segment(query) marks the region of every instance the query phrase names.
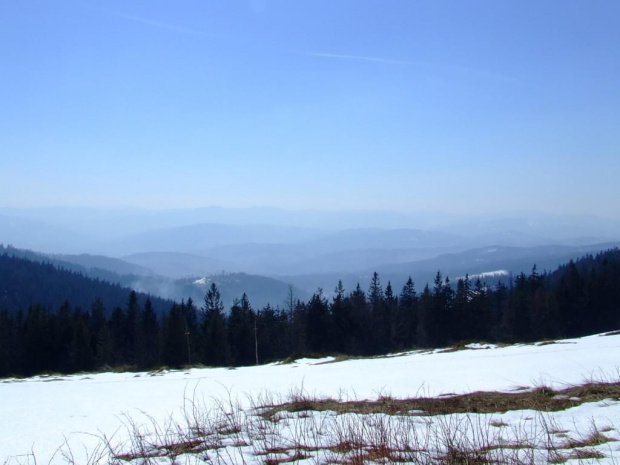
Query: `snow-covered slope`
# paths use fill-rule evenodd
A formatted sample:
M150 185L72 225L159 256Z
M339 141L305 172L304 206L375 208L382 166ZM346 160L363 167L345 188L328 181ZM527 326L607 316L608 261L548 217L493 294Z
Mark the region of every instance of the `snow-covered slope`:
M388 395L399 398L467 393L478 391L494 391L513 392L542 385L558 389L594 379L620 379L620 335L596 335L583 338L545 343L499 347L491 345L476 345L460 351L422 351L371 359L337 361L331 358L298 360L294 363L230 369L191 369L183 371L152 373L114 373L37 377L23 380L9 379L0 382L0 463L34 463L28 454L34 453L38 463L47 463L66 439L74 451L83 451L83 445L93 447L102 435L119 439L124 433L118 429L125 418L143 418L143 412L162 425L170 415L181 417L184 403L193 398L209 404L222 399L238 398L242 404L249 405L249 398L269 393L276 396L286 396L301 389L310 395L322 397L370 399ZM605 414L610 422L620 428L620 408L616 405L612 410L589 408L586 415ZM522 413L511 412L512 418L523 417Z

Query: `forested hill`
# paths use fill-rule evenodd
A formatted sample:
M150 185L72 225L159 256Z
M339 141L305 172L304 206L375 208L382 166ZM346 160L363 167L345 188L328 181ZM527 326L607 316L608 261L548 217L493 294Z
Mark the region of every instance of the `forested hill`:
M99 299L103 304L107 317L111 314L115 307L126 307L132 289L97 279L90 278L77 271L61 268L53 264L37 262L24 258L5 253L0 255L0 311L7 311L11 313L21 310L26 311L31 305L38 304L51 310L55 310L68 301L72 307L89 311L94 301ZM149 296L154 309L159 314L167 312L173 302L153 296ZM144 294L137 294L140 301L144 302L148 296Z
M443 347L464 341L521 342L580 336L620 329L620 250L613 249L570 262L551 273L538 273L535 266L529 275L521 273L505 283L489 286L479 280L472 282L466 277L452 281L437 272L434 282L418 291L411 277L406 283L382 284L376 272L367 291L358 286L348 291L338 282L334 296L328 299L320 289L306 302L296 299L291 295L284 308L268 306L253 308L245 293L227 311L215 282L211 282L201 306L189 299L178 304L147 297L121 287L86 278L80 274L6 255L0 256L0 376L51 371L73 372L103 367L123 366L142 369L198 363L214 366L236 366L281 359L302 354L336 353L367 356L422 347ZM98 297L103 300L107 313L98 302Z
M26 259L33 262L53 265L56 268L74 272L93 279L97 279L111 283L127 287L140 276L153 274L149 270L119 260L101 256L83 255L54 255L41 253L26 249L22 249L16 248L10 245L5 246L0 243L0 255L5 255Z

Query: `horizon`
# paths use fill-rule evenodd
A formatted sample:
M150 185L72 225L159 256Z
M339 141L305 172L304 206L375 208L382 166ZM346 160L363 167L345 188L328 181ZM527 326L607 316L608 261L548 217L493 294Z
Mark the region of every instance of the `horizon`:
M190 213L225 212L238 213L246 211L251 212L265 212L290 214L343 215L389 215L412 219L419 216L421 220L445 222L484 220L519 219L555 219L562 218L575 220L588 218L616 222L620 221L620 214L616 216L586 212L572 212L568 213L554 212L532 209L502 210L464 213L456 211L438 210L398 210L387 207L370 209L355 208L345 209L283 207L264 205L236 206L208 205L189 207L158 207L124 205L118 206L68 205L14 206L0 205L0 215L27 213L34 214L46 212L75 212L79 211L102 212L111 214L138 213L151 214ZM195 224L208 223L219 223L226 224L226 221L201 221ZM248 224L261 224L254 221L249 221ZM382 229L381 225L377 225L376 229ZM389 226L384 229L395 229ZM271 224L267 221L265 225Z
M103 5L70 0L49 3L40 1L0 5L0 55L5 67L0 79L0 124L4 127L0 195L3 208L47 208L56 205L91 208L192 209L214 204L226 208L277 208L285 210L435 212L471 216L533 209L545 214L587 214L620 220L620 158L615 133L620 124L620 91L613 78L620 74L620 32L616 26L620 5L606 0L592 5L574 1L447 2L305 1L189 1L180 8L164 2L107 2Z

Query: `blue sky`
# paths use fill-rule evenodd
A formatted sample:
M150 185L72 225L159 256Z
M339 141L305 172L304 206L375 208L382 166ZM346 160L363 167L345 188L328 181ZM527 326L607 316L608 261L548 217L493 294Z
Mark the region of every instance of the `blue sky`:
M524 209L561 213L591 213L612 217L620 216L620 1L608 1L280 0L108 1L34 0L0 3L0 207L71 205L103 207L132 206L151 208L218 206L239 207L260 205L286 208L428 210L473 213Z

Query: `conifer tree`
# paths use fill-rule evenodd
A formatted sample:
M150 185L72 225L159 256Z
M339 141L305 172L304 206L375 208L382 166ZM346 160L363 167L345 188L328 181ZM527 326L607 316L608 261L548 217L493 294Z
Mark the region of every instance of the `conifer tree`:
M345 295L345 290L341 279L338 283L334 291L334 296L331 305L332 335L333 341L330 348L339 353L354 353L355 348L354 333L355 322L353 321L351 304L350 300Z
M292 343L288 336L291 329L289 325L295 322L290 320L288 312L272 308L268 303L267 305L258 311L256 315L258 356L260 363L281 359L291 355L301 353L296 345ZM297 315L305 311L306 305L297 300L293 315Z
M254 364L256 356L255 351L255 317L247 296L245 292L240 300L236 299L231 307L227 322L228 326L228 342L230 350L231 362L234 366L245 366Z
M182 302L181 306L183 310L185 321L185 333L188 363L191 364L199 360L203 351L201 346L202 342L201 331L196 307L191 297L186 302Z
M395 321L396 332L395 335L395 346L400 349L413 347L417 342L416 336L418 320L418 300L415 289L414 283L410 275L399 296Z
M570 335L581 336L587 334L587 329L584 323L588 317L585 312L587 305L584 281L575 263L571 260L565 269L557 288L556 295L557 306L564 312L561 332L562 336Z
M376 354L382 352L389 336L389 322L386 316L386 311L385 302L382 285L381 285L378 273L374 271L368 290L368 301L370 308L372 330L370 330L371 338L371 344L369 348L370 353Z
M173 367L180 367L188 362L185 331L186 331L184 311L180 304L174 303L171 307L163 322L163 361L165 365Z
M355 323L353 331L355 342L354 355L368 355L372 354L372 343L373 339L372 326L372 314L364 292L358 282L355 289L349 296L352 308L352 318Z
M137 362L140 369L147 369L154 368L159 362L159 323L150 298L147 298L143 309L139 314L136 344L137 342Z
M0 310L0 377L4 377L13 374L18 373L20 368L20 357L21 341L19 335L19 325L16 318L6 310Z
M433 324L435 326L434 313L434 301L428 284L426 284L419 299L419 318L417 328L417 344L423 347L430 347L435 345Z
M133 289L130 293L125 314L125 325L124 334L126 346L125 356L129 364L133 364L137 363L136 353L137 349L139 333L139 324L141 309L138 301L138 297L136 292Z
M451 327L453 328L453 332L450 338L454 341L461 341L474 338L474 328L475 324L472 312L471 303L472 296L471 285L468 273L464 279L457 279L457 287L454 298Z
M93 369L94 359L91 343L91 337L88 322L88 315L78 309L74 312L72 320L72 327L73 331L68 356L71 372L85 371L89 371Z
M322 352L328 349L332 335L329 313L328 302L324 297L322 289L319 288L313 295L307 307L307 332L308 348L311 352L318 353Z
M229 351L225 317L223 312L224 308L221 299L220 293L216 285L213 281L205 295L205 301L203 309L202 334L204 339L203 354L203 360L205 364L212 366L223 366L228 363Z

